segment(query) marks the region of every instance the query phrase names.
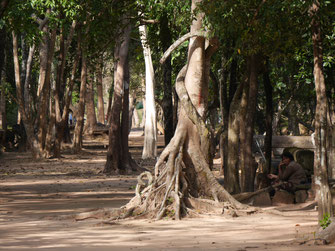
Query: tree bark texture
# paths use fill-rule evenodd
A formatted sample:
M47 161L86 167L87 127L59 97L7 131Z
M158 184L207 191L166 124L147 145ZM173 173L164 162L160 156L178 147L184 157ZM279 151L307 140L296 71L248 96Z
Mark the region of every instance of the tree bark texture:
M142 159L154 159L157 155L157 129L156 110L154 92L155 81L154 76L154 72L153 65L151 57L151 51L148 43L147 42L147 35L146 26L142 25L139 28L143 50L145 62L145 96L146 104L144 136L144 143L142 155Z
M19 108L25 128L27 136L28 143L32 152L33 158L37 158L41 157L41 154L38 142L38 140L35 136L34 131L34 126L31 119L27 113L26 114L24 100L22 89L23 89L21 80L20 71L19 57L18 50L18 40L17 35L13 30L12 34L13 44L13 49L14 67L15 75L16 91L18 104Z
M115 56L114 87L113 104L111 110L111 122L109 132L109 144L107 154L107 159L104 170L104 173L118 173L122 172L123 168L121 161L120 155L121 135L120 131L121 129L121 124L120 117L123 105L124 83L126 75L127 60L129 48L131 25L127 24L117 42L115 49L114 58Z
M74 131L73 141L72 148L74 152L79 152L82 148L82 141L84 124L85 104L86 89L87 81L87 61L86 56L84 51L82 49L82 54L81 58L82 60L81 73L81 77L80 94L78 106L78 111L76 119L76 125Z
M227 165L224 170L224 186L227 191L231 194L235 194L240 192L239 171L238 164L239 166L239 131L240 133L239 124L239 112L240 102L242 94L244 88L244 84L240 84L238 88L235 93L234 97L230 105L229 114L228 130L227 159Z
M244 154L244 164L241 170L241 187L243 192L254 192L254 181L256 169L255 168L254 158L252 154L252 149L254 130L254 118L256 110L257 99L258 87L258 79L257 81L259 71L258 67L259 63L259 57L256 55L250 55L250 62L249 87L247 105L247 111L244 122L246 126L245 127L245 141L241 150Z
M91 73L92 72L88 73L88 79L86 95L86 100L85 98L86 106L86 114L87 118L84 132L92 135L94 130L96 127L97 122L95 108L94 99L94 95L93 78L91 77Z
M310 12L312 19L312 37L313 43L314 65L314 76L317 104L316 102L315 121L315 147L314 170L314 179L317 191L318 211L319 220L322 220L325 215L333 216L332 196L329 188L328 179L328 175L327 156L328 152L327 147L327 113L327 104L326 89L323 70L323 61L322 42L319 11L320 6L319 1L314 1L311 7Z
M97 79L96 83L97 87L97 102L98 118L98 122L102 124L105 124L105 115L104 108L103 89L103 60L101 56L101 63L100 61L97 67Z

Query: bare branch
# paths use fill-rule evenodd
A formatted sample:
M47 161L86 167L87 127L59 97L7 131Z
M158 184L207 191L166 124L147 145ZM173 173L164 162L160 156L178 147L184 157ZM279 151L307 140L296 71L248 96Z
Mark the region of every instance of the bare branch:
M184 42L190 38L196 36L201 36L205 37L207 34L207 32L205 31L198 31L194 32L190 32L186 34L174 42L164 54L160 61L161 64L163 64L173 51L178 47Z

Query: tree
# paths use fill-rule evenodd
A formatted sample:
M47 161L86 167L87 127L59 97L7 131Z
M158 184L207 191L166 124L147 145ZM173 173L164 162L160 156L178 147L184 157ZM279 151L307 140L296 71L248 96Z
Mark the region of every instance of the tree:
M120 211L126 211L127 216L131 213L136 215L141 214L149 214L159 219L166 215L173 215L177 220L188 211L186 206L193 201L191 197L199 198L200 197L213 198L218 201L229 201L233 206L241 207L241 204L234 200L217 181L210 169L207 155L209 146L208 141L209 132L204 121L204 114L207 103L207 99L210 59L217 47L216 40L211 38L208 48L204 48L206 40L202 31L204 14L197 11L196 5L202 1L192 0L192 10L195 15L191 27L191 32L175 43L177 43L193 36L189 45L188 58L188 62L179 73L176 80L176 88L181 104L179 112L178 124L174 136L160 156L155 166L155 174L153 180L149 173L144 173L139 177L149 176L149 180L148 187L141 191L141 186L144 184L139 183L136 190L138 194ZM196 200L200 203L205 201L211 203L206 200Z
M145 62L145 116L144 139L144 144L142 156L142 159L154 159L157 155L157 129L156 110L154 92L155 81L154 76L154 71L151 56L151 51L148 43L147 42L147 33L145 24L139 27Z
M314 137L315 141L315 148L314 171L315 184L317 187L317 196L316 196L318 203L319 220L322 220L325 215L333 215L332 195L329 188L328 179L328 166L327 159L329 152L327 148L328 127L327 114L328 110L326 90L323 69L323 63L322 40L320 18L319 14L320 2L317 0L312 3L310 10L310 15L312 19L311 27L312 29L312 34L314 58L314 77L317 101L315 115L315 133Z
M121 117L122 113L123 105L124 99L129 97L125 97L124 94L125 87L129 88L129 82L126 83L128 71L129 70L127 61L128 59L130 37L132 26L125 14L122 18L121 33L116 44L114 55L114 87L113 104L111 110L111 122L109 132L109 144L107 154L107 159L103 173L112 174L110 173L121 174L134 171L132 165L126 165L131 162L124 163L122 155L129 154L122 151L127 148L122 147L124 143L128 144L128 142L123 142L121 132L122 124ZM128 124L123 126L128 126L129 122L124 118L124 122ZM127 136L129 131L130 130L124 130ZM128 115L128 106L127 109L127 117ZM120 150L120 146L122 150Z

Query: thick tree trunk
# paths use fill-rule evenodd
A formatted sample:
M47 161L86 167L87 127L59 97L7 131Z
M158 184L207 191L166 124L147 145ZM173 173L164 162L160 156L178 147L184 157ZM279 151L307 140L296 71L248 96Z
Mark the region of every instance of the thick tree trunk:
M116 46L114 55L115 61L114 83L114 87L113 104L111 111L111 122L109 132L109 144L107 154L107 160L105 165L104 172L109 174L114 173L119 173L123 171L123 168L120 157L120 149L121 139L120 135L121 125L120 117L122 109L122 102L124 89L125 71L129 48L131 25L127 24L123 31L122 35L119 38L118 42Z
M104 109L103 90L103 60L101 56L101 62L99 62L97 69L97 83L96 81L97 87L97 102L98 118L98 122L102 124L105 124L105 116Z
M144 139L144 143L142 155L142 159L154 159L157 155L157 129L156 110L154 92L154 85L155 87L154 78L154 71L151 56L151 51L148 43L147 42L147 35L146 26L142 25L139 28L143 50L145 62L145 72L146 70L145 77L146 81L145 82L145 95L146 105L145 120Z
M162 67L163 73L163 91L164 91L162 103L163 112L164 120L163 118L164 124L164 133L165 145L168 145L173 136L174 132L173 112L172 91L172 72L171 57L168 57ZM161 18L160 23L160 38L162 45L163 51L167 50L172 42L172 38L168 23L168 19L165 13Z
M240 85L236 91L233 99L230 105L229 113L228 132L227 157L227 165L224 170L224 186L227 191L231 194L235 194L240 192L239 171L238 167L239 155L239 113L240 101L243 89L244 84L240 84Z
M78 111L76 119L77 120L76 125L74 131L73 141L72 148L74 152L78 152L81 150L82 146L82 141L84 124L85 104L86 89L87 75L87 67L86 56L84 51L82 51L82 57L81 55L82 62L81 73L81 77L80 94L78 106Z
M326 89L323 70L323 60L322 43L321 30L319 16L319 9L320 5L318 0L314 1L310 10L312 21L312 37L313 43L314 65L314 77L317 101L315 115L315 133L314 137L315 141L314 175L314 177L317 191L318 211L319 220L322 220L325 215L333 216L332 196L329 188L328 179L328 174L327 157L328 153L327 144L327 104Z
M228 201L233 208L244 207L232 197L217 181L210 169L201 145L202 134L209 134L208 130L202 116L205 110L207 101L206 90L206 79L205 73L208 73L206 67L212 51L208 48L208 58L205 51L205 41L204 37L197 37L190 42L188 65L184 66L177 76L176 85L176 90L180 99L180 106L178 124L174 136L169 143L160 156L155 166L155 176L153 177L149 172L145 172L138 177L139 181L136 190L136 196L124 207L120 211L125 213L124 217L131 215L141 215L146 214L150 217L156 217L156 219L160 219L165 216L174 216L175 219L179 219L184 215L188 213L188 207L192 207L192 201L196 201L200 203L207 203L213 206L217 205L221 208L228 208L219 201ZM191 30L199 30L202 26L202 21L203 15L198 13L192 24ZM145 175L148 177L147 187L144 188L145 184L142 179ZM198 1L192 0L192 10L194 10ZM194 89L199 90L197 95ZM216 202L209 199L214 198ZM192 95L188 95L191 91Z

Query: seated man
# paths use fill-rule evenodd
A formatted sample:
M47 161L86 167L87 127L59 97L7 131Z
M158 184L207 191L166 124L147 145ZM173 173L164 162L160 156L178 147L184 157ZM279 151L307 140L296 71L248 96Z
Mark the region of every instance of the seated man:
M269 174L267 178L274 180L276 184L277 183L281 181L284 183L279 187L289 192L294 193L297 185L306 183L307 181L306 173L300 164L294 161L294 158L292 154L288 152L284 152L282 155L282 160L279 165L278 170L278 175L273 174Z

